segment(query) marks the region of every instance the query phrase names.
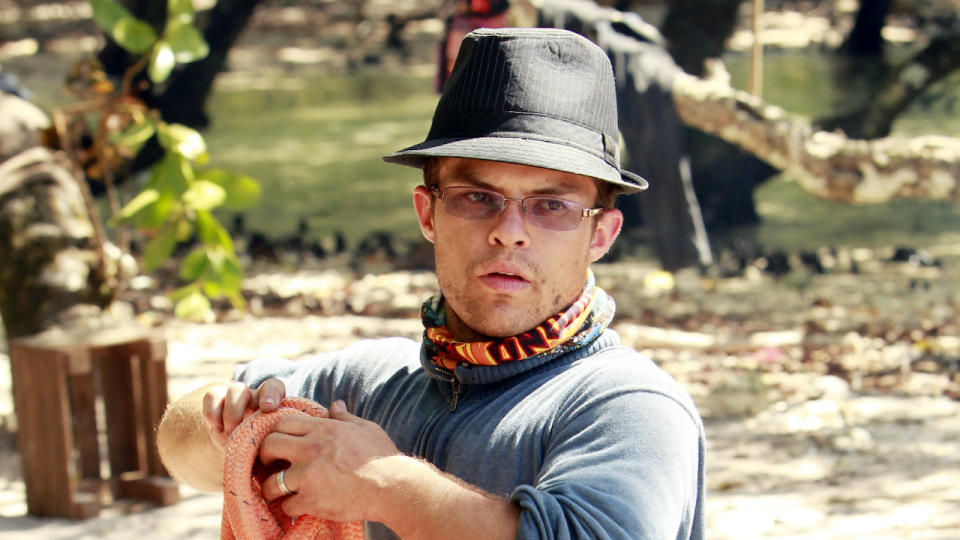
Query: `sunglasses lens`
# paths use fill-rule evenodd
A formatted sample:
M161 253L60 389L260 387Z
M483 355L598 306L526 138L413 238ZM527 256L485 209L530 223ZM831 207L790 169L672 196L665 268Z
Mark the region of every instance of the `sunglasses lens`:
M449 214L464 219L481 220L492 219L501 213L507 199L502 195L494 191L468 187L453 187L443 190L441 199L445 211ZM583 207L574 202L559 198L534 196L522 200L525 219L531 224L541 228L564 231L574 229L579 225L583 212Z
M550 197L531 197L524 200L526 218L530 223L544 228L556 230L570 230L576 228L580 222L583 208L574 202L563 199Z
M496 192L466 188L455 187L444 190L442 199L445 210L452 215L463 218L477 220L490 219L499 214L504 202L504 197Z

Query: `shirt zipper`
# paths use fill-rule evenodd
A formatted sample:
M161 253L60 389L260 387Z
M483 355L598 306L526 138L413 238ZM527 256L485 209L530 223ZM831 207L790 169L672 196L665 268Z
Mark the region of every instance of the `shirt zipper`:
M459 396L462 386L455 376L450 378L452 396L450 404L450 411L452 414L456 410L458 403Z

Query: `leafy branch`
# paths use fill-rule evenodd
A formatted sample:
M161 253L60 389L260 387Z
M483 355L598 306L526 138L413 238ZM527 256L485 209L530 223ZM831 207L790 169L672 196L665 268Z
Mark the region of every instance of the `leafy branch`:
M150 81L159 85L168 79L177 65L202 59L210 52L206 42L194 23L195 13L191 0L168 0L166 25L160 34L148 23L137 18L115 0L89 0L96 24L119 45L140 58L125 72L119 90L108 80L100 67L90 62L78 64L68 81L68 86L80 101L54 112L58 135L68 154L83 168L86 176L104 181L113 216L109 223L120 230L130 224L148 238L140 258L145 271L155 271L172 256L178 244L193 241L197 244L181 262L178 276L188 284L172 293L176 316L200 320L212 311L210 299L227 298L237 309L246 306L240 291L243 275L230 235L212 213L217 208L240 210L255 204L260 198L260 185L248 176L218 168L203 168L209 158L205 141L199 132L185 125L164 122L158 111L145 106L134 87L135 78L145 70ZM127 161L138 153L145 143L155 137L163 151L163 157L154 165L143 189L121 208L113 180ZM79 132L89 130L92 142L83 148L71 148Z

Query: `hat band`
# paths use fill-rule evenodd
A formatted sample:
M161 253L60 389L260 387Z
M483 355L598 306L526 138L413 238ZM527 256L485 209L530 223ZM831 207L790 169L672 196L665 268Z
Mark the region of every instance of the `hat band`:
M556 117L528 113L506 112L491 113L486 111L474 112L461 111L456 114L443 117L440 126L435 123L426 140L445 139L443 140L491 137L504 137L537 140L572 147L600 159L620 171L619 150L618 144L609 144L617 139L588 127ZM469 130L461 128L470 126Z

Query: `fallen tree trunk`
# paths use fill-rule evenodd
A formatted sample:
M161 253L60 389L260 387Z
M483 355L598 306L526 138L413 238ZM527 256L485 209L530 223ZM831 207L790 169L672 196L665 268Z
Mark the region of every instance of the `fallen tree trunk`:
M806 120L791 116L781 108L725 84L703 80L684 73L677 73L672 90L677 112L686 124L731 142L787 173L804 189L822 198L849 203L875 203L902 197L960 200L960 138L945 136L921 136L908 139L893 137L869 140L855 140L838 133L818 131Z

